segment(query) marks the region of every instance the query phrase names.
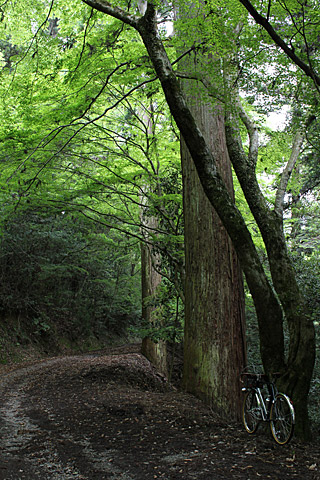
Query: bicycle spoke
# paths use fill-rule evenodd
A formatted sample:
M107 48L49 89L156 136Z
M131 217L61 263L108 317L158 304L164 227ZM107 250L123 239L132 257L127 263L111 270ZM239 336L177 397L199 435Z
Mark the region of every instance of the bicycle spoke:
M258 405L257 399L254 390L246 392L243 403L242 417L245 428L247 432L251 434L255 432L261 419L261 414L260 409Z
M293 434L294 424L295 420L293 407L288 397L282 394L278 394L271 408L270 417L270 424L271 430L273 437L278 444L282 445L287 443L291 438Z

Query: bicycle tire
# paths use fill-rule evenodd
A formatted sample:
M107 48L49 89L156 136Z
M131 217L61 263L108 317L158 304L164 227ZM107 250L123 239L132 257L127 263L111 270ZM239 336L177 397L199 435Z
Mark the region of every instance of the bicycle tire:
M275 398L270 410L270 426L272 435L274 439L279 445L283 445L288 443L292 437L294 431L295 417L294 408L288 396L282 393L278 393Z
M257 399L256 394L254 390L250 390L245 393L244 401L243 399L242 417L243 423L246 430L249 434L255 433L258 427L258 425L261 419L261 414Z

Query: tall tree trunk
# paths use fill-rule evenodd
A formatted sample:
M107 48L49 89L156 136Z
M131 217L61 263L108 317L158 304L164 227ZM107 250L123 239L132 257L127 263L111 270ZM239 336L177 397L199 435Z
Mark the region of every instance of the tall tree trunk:
M153 253L152 248L148 242L148 238L147 237L146 242L141 244L141 271L142 293L142 317L146 325L155 326L159 320L157 317L157 310L154 304L158 288L161 282L161 275L159 271L159 257ZM168 374L167 363L167 356L166 343L164 340L154 341L148 336L143 339L141 352L157 367L159 371L166 375ZM144 219L142 214L144 227L151 228L155 228L157 223L154 217ZM148 233L145 234L146 238Z
M239 375L246 362L245 341L244 299L242 275L232 243L221 222L205 194L201 185L190 154L183 141L182 144L182 154L184 197L185 241L185 261L186 265L185 302L184 370L183 381L185 389L208 401L215 409L234 418L240 418L241 397ZM224 138L224 122L220 112L213 113L208 105L201 104L192 110L197 120L202 120L202 126L210 137L207 141L219 156L224 175L231 189L231 171Z
M241 396L239 376L246 362L244 300L242 272L232 243L217 214L208 199L201 184L192 158L183 138L181 144L181 154L183 177L184 204L185 254L186 279L185 284L185 319L183 384L186 390L204 399L218 411L230 417L241 418ZM200 128L211 151L218 160L218 169L233 199L233 186L231 166L227 150L224 127L224 115L221 106L213 103L202 85L194 80L184 80L182 84L192 115ZM184 75L194 77L205 77L208 64L212 67L217 63L206 55L198 52L194 52L179 64L180 72L183 65ZM186 12L180 7L178 14L182 19L201 14L199 2L193 14L191 1ZM197 31L191 33L192 41L201 38L201 32Z
M156 216L151 217L145 214L147 209L147 195L142 200L142 210L141 214L142 232L146 242L141 244L141 265L142 309L142 318L145 324L155 328L160 326L156 324L162 319L157 318L157 309L155 303L158 288L161 282L160 265L161 261L160 256L153 251L152 244L152 238L149 232L155 232L158 226L158 222ZM147 335L142 341L141 353L146 356L151 363L156 366L159 371L165 375L168 376L167 353L167 348L166 341L161 339L155 342ZM151 137L153 133L153 120L150 112L151 108L145 109L141 112L141 118L143 118L146 129L146 134ZM146 8L146 2L139 0L139 10L142 14ZM152 188L148 184L145 188L145 193Z

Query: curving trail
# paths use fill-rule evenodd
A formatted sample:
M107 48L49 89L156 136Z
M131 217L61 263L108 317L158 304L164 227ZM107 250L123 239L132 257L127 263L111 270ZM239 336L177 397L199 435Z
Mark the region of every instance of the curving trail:
M153 479L182 480L268 479L320 479L320 449L316 444L303 446L294 442L285 447L277 447L263 429L255 436L248 436L239 424L228 425L198 400L167 385L165 379L157 373L145 358L132 348L121 348L94 354L69 357L60 357L34 363L0 375L0 480L149 480Z

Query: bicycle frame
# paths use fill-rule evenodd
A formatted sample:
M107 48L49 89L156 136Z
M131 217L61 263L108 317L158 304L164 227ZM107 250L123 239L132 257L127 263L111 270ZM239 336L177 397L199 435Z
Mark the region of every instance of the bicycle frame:
M259 387L252 388L250 389L256 391L255 392L259 408L260 408L261 416L263 421L269 421L270 419L270 413L272 402L273 404L277 393L275 386L271 383L268 384L266 384L268 391L269 400L268 404L266 404L266 400L264 396L263 397L262 389Z
M259 409L261 413L261 421L270 421L270 413L271 407L275 400L275 398L278 392L276 387L273 382L269 381L263 384L267 387L269 400L268 405L266 405L266 400L262 392L263 387L257 386L244 387L241 391L254 391L256 396Z
M255 393L260 410L263 422L264 420L265 422L268 418L268 414L266 404L264 398L262 394L261 388L252 389L255 391ZM270 412L270 407L269 410Z

